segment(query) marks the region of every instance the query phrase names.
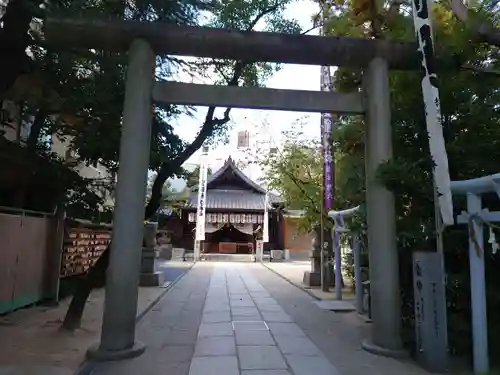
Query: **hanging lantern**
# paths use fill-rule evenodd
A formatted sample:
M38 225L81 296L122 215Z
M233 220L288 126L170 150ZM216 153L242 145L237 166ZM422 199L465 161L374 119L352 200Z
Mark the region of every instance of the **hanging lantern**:
M242 224L246 223L246 215L242 214L241 216L241 220L240 220Z
M235 223L238 224L240 223L240 216L241 215L237 214L235 216Z
M230 223L234 223L235 221L235 216L234 214L230 214L229 217L229 221Z
M227 214L223 214L223 223L228 223L229 221L229 215Z
M195 220L195 214L193 213L189 213L188 217L188 221L190 222L194 222Z
M217 221L218 223L222 223L223 221L223 216L220 212L218 215L217 213Z
M252 220L250 221L254 224L257 224L258 218L257 220L257 215L252 215Z
M252 215L248 214L246 216L246 222L248 223L252 223Z

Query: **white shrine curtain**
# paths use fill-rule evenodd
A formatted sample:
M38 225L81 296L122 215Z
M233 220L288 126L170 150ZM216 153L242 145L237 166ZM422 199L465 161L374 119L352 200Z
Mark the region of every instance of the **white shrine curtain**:
M212 233L222 228L223 225L224 227L224 223L206 223L205 226L205 232L208 233Z
M249 223L241 225L236 225L235 228L240 231L244 233L249 235L253 235L253 224Z

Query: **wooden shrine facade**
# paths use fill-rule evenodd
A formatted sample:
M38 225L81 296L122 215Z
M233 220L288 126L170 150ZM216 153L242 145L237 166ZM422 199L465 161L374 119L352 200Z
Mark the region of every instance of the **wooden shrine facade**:
M265 197L266 193L265 189L253 181L238 168L230 156L221 168L209 177L207 183L205 226L205 240L202 244L202 251L206 253L228 253L247 254L252 252L255 248L256 240L261 239L264 225ZM269 227L269 242L265 245L265 249L283 249L284 221L277 208L280 204L278 196L269 193L268 211ZM182 247L193 250L195 233L198 192L194 189L180 213L179 218L182 223Z

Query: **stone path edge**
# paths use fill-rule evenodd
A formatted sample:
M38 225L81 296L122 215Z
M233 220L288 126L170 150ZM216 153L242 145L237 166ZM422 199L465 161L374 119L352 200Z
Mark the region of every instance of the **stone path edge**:
M265 263L261 262L262 265L275 274L286 281L290 284L306 293L318 301L323 301L323 299L313 293L308 289L292 281L281 274L277 271L266 265ZM369 318L364 316L365 315L356 314L359 319L366 323L370 323L373 321Z
M315 299L315 300L322 301L323 299L318 296L317 296L309 290L304 287L303 286L296 283L287 278L272 268L268 266L263 262L261 262L262 265L275 274L295 287L301 290L309 295Z
M142 320L147 313L151 311L170 290L189 272L196 263L197 262L192 262L190 266L186 270L186 271L181 274L167 286L163 292L147 307L139 314L137 315L136 319L136 323ZM95 371L96 367L96 363L85 359L79 369L77 369L74 375L92 375Z

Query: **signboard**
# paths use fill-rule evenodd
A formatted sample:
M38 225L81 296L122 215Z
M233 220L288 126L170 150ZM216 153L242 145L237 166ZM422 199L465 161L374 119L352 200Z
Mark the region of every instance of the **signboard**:
M415 310L416 347L417 360L421 366L430 372L446 372L448 364L447 331L446 304L446 298L444 281L442 255L437 252L414 252L413 257L414 304Z
M111 239L112 231L108 229L70 228L64 239L60 276L64 277L84 274L97 260L102 254L110 243Z
M200 241L205 240L205 217L206 209L205 202L206 204L207 181L207 174L208 170L207 163L207 151L204 147L200 163L200 172L199 179L198 196L196 228L195 240Z

